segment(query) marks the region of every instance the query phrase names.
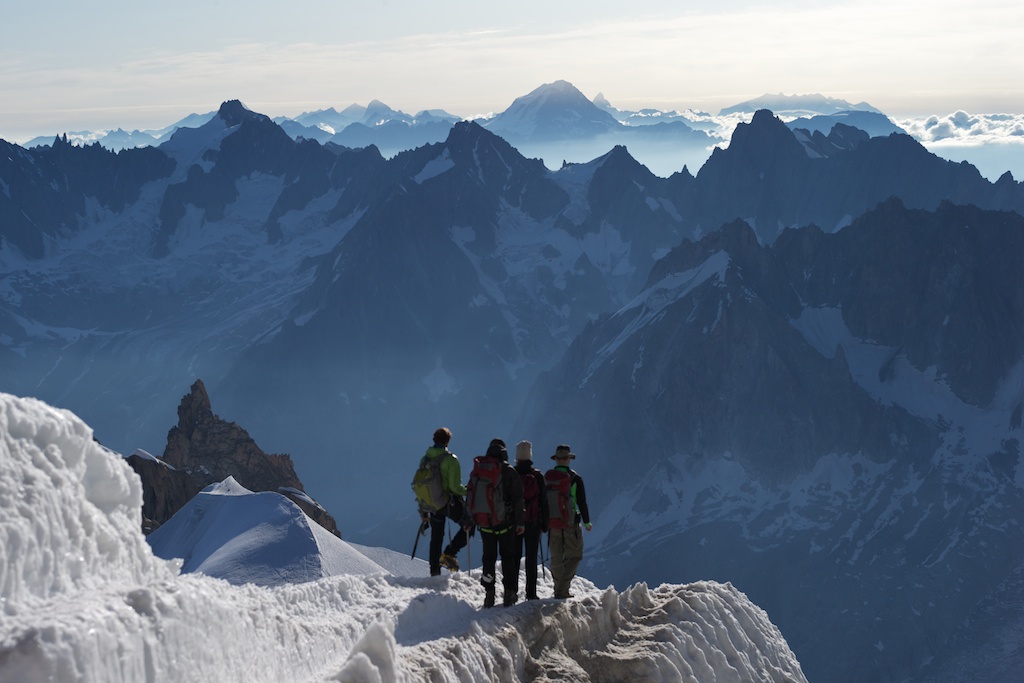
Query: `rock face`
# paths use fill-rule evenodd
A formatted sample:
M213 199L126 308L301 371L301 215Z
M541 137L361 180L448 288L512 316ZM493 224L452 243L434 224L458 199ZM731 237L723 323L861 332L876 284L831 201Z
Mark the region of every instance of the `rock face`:
M128 461L142 478L144 489L144 529L149 531L166 521L197 493L208 485L222 481L230 476L251 491L276 491L290 498L312 519L332 533L340 537L335 521L329 513L304 492L304 488L296 473L290 456L286 454L267 454L258 447L246 430L235 423L225 421L213 413L209 397L202 381L197 379L178 407L179 423L170 430L162 462L133 456Z
M595 581L623 585L642 579L650 583L710 576L741 586L779 624L810 680L879 682L951 680L992 643L1020 642L1019 618L1002 606L1020 605L1024 570L1024 469L1020 456L1024 394L1024 299L1024 217L945 203L935 211L911 209L891 199L834 234L811 227L786 230L768 245L744 221L733 222L695 242L685 242L654 265L644 292L622 309L587 326L555 368L537 381L516 434L527 434L536 445L571 441L596 522L580 572ZM958 679L1016 682L1015 655L992 655L995 663Z
M142 520L143 532L148 535L169 519L186 503L202 490L202 486L185 472L174 468L159 460L136 452L127 458L128 463L140 477L143 483L143 505Z

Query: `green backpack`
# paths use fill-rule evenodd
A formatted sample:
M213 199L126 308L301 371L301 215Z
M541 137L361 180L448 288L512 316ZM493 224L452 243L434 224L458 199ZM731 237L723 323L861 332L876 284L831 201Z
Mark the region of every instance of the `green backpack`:
M425 513L434 513L445 508L449 501L449 495L444 489L441 472L441 462L452 454L446 452L432 459L426 455L422 457L418 468L415 473L411 484L418 504L419 510Z

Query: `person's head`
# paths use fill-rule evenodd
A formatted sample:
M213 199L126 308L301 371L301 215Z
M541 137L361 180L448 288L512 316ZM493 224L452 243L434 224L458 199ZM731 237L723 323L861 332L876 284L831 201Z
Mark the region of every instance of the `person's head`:
M488 447L486 454L488 457L492 457L508 461L507 460L507 450L504 441L500 439L492 439Z
M555 454L550 457L560 465L568 465L570 459L574 459L577 457L571 451L570 445L562 444L557 446Z
M532 460L532 443L526 440L523 440L518 443L516 447L516 461L528 461Z
M436 446L443 447L447 447L450 442L452 435L451 430L446 427L436 429L433 435L433 441Z

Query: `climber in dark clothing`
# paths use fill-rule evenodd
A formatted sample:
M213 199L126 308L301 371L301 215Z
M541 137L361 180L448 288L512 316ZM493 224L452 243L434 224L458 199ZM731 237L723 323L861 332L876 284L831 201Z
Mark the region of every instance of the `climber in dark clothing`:
M538 554L542 534L547 532L548 522L548 502L546 494L543 473L532 464L532 443L524 440L516 445L516 461L515 470L519 474L524 493L525 521L525 533L517 539L517 556L516 575L523 562L525 546L525 592L527 601L537 599Z
M492 607L495 601L496 563L499 553L502 563L503 605L507 607L515 604L518 599L518 567L517 538L524 533L524 510L522 486L519 477L507 461L508 456L504 441L493 438L485 455L475 459L467 494L467 504L472 518L479 528L483 547L481 583L485 590L484 607ZM483 470L499 471L497 486L501 487L501 497L504 504L503 517L489 521L484 521L497 511L489 509L486 488L493 485L484 482Z

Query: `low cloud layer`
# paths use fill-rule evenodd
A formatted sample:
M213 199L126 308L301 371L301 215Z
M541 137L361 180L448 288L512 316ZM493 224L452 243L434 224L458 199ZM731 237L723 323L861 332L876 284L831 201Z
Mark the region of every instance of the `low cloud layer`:
M954 113L942 116L936 115L911 119L892 119L914 137L923 143L946 141L961 141L971 144L984 144L1001 141L1013 142L1018 141L1024 143L1024 114L973 114L960 110Z

